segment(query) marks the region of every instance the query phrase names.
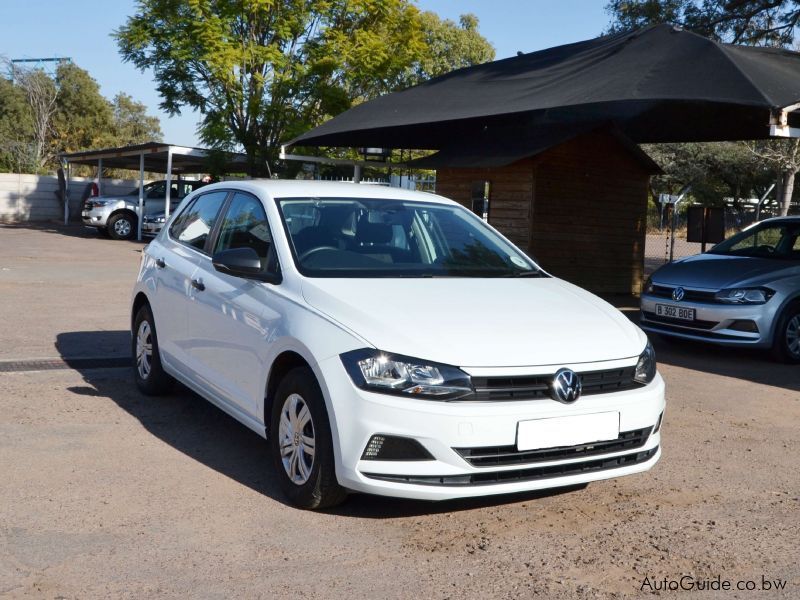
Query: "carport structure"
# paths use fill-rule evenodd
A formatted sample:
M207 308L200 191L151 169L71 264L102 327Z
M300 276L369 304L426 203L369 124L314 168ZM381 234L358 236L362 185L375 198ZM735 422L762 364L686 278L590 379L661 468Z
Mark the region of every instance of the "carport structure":
M782 49L725 45L670 25L656 25L636 31L606 36L461 69L413 87L359 105L286 144L290 146L331 146L437 150L434 154L416 162L416 167L437 169L437 190L470 208L486 206L489 222L534 256L551 272L600 293L638 293L643 271L648 180L657 169L636 145L642 143L695 142L800 137L800 58L800 54Z
M247 160L246 154L216 151L204 148L189 147L158 142L148 142L142 144L120 147L63 154L59 157L66 168L65 213L65 225L68 217L69 193L69 184L71 165L84 165L98 168L98 191L102 196L102 181L103 169L108 168L131 170L139 172L138 224L137 239L142 240L142 219L144 203L144 171L165 173L166 185L165 216L169 218L172 175L177 174L179 180L182 174L204 172L209 171L209 161L213 155L216 161L215 166L226 172L246 172Z

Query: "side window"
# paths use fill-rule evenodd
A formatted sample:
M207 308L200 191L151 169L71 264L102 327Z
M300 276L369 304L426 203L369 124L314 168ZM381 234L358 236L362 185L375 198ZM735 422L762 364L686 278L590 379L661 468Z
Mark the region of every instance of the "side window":
M252 248L261 260L263 272L276 272L278 268L276 255L273 246L273 240L263 205L260 200L248 194L236 192L232 199L222 221L214 250L215 253L224 250L247 247Z
M152 199L165 198L166 194L166 185L165 181L159 181L151 184L147 191L146 197Z
M177 217L170 227L170 235L173 239L202 251L215 222L220 209L228 193L227 191L216 191L196 197Z

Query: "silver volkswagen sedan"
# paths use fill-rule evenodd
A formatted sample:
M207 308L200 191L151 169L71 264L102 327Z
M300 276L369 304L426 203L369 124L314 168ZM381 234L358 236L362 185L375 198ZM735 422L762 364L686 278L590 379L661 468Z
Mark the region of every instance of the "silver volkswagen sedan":
M759 222L715 246L708 252L678 260L661 267L647 280L641 299L641 326L644 330L666 336L704 341L722 345L771 349L776 359L787 362L800 363L800 217L781 217Z

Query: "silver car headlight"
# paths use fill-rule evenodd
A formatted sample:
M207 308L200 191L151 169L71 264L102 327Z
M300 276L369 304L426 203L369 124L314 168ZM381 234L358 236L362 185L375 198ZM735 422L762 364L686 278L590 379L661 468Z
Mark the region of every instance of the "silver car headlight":
M649 340L638 360L635 370L634 377L634 381L643 385L649 384L654 378L656 374L656 359L654 350Z
M722 290L715 295L715 299L719 302L733 304L761 304L765 303L773 296L775 292L768 288L759 287L755 288L735 288Z
M100 207L104 207L112 202L111 200L91 200L91 203L94 208Z
M363 349L344 353L340 357L346 370L356 386L368 391L419 398L446 400L461 398L474 392L468 375L456 367L405 356L391 354L371 349Z

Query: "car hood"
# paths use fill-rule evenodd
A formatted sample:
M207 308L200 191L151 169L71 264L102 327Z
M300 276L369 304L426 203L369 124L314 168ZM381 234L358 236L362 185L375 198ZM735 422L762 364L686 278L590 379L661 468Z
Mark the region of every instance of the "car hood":
M468 278L372 279L316 279L304 279L302 291L305 300L312 306L357 334L380 350L463 367L561 365L602 361L639 356L645 345L645 335L614 307L576 286L555 278L472 279Z
M707 253L686 258L663 266L653 274L653 283L664 284L698 289L713 290L750 285L758 285L790 273L797 273L800 268L796 261L788 261L780 259L718 255Z

